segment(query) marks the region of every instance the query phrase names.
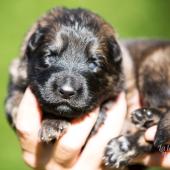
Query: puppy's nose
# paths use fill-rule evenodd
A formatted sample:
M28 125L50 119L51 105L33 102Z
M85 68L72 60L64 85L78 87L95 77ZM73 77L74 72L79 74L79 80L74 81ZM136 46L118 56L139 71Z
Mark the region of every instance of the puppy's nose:
M75 94L75 92L74 88L70 85L69 84L65 84L59 88L59 91L62 97L65 98L69 98Z

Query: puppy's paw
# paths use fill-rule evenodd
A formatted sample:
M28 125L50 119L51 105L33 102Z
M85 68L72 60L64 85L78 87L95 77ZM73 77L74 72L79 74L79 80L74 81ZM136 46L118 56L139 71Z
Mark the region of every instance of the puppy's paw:
M125 136L120 136L122 137L115 138L110 141L107 146L105 152L104 158L104 162L107 167L113 168L117 168L126 166L131 158L131 157L135 156L135 150L133 150L131 144Z
M133 112L132 113L132 121L137 127L141 129L145 129L150 127L157 123L158 123L158 122L160 118L159 119L160 112L157 110L153 108L140 108L142 109L138 109Z
M40 138L42 142L44 142L48 143L52 141L53 140L57 139L62 135L64 134L69 124L68 122L61 120L49 119L47 119L42 122L42 126L39 133Z

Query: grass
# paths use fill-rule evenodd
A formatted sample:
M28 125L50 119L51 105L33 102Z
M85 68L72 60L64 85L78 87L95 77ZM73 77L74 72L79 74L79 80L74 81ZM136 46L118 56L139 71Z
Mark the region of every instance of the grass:
M170 38L170 31L169 13L170 1L156 0L130 0L128 1L120 0L55 0L1 0L0 3L0 61L0 132L1 136L0 145L0 169L7 170L15 169L18 170L26 170L30 169L22 162L21 153L17 138L6 122L4 111L4 99L6 95L7 90L8 72L8 66L11 60L19 55L19 49L24 36L27 31L34 21L42 14L49 9L55 6L78 7L82 7L90 9L96 12L102 16L115 27L118 31L121 38L133 37L162 38L166 39Z

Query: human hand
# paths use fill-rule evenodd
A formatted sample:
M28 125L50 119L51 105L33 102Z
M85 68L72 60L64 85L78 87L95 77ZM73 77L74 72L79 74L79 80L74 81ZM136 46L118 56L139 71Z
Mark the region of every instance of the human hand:
M17 132L22 150L23 156L24 161L31 167L35 169L48 170L85 170L102 170L102 159L104 151L106 145L110 139L119 135L121 130L126 113L126 108L125 93L120 94L118 99L107 112L107 117L104 125L102 125L97 134L93 136L85 143L88 136L94 125L98 115L99 110L98 108L82 118L72 122L67 131L60 139L53 144L47 144L41 143L38 137L38 133L41 125L42 114L37 101L35 97L32 93L29 87L26 91L19 107L16 125Z
M152 166L157 166L169 169L170 167L170 145L166 145L168 146L161 146L158 148L158 152L151 154L146 155L139 159L138 158L138 162L145 164L143 165ZM155 133L156 135L157 126L154 126L150 128L145 132L145 137L146 141L152 142L154 141Z

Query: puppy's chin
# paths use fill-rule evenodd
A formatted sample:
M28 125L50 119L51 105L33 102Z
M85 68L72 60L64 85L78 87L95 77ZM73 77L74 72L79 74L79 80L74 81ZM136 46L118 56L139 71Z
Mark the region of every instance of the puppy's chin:
M54 115L53 116L59 117L61 118L65 118L69 119L76 118L80 117L86 113L82 112L82 109L80 109L74 108L70 106L65 104L60 104L62 105L54 106L53 106L51 110L51 108L49 109L47 108L44 110L50 113Z
M73 114L72 111L73 113L73 109L70 107L66 105L60 105L54 108L54 109L57 113L62 114Z

